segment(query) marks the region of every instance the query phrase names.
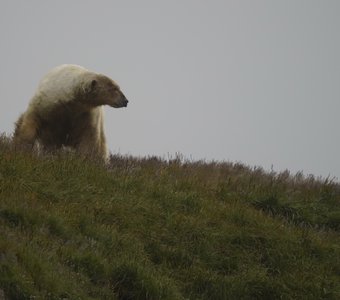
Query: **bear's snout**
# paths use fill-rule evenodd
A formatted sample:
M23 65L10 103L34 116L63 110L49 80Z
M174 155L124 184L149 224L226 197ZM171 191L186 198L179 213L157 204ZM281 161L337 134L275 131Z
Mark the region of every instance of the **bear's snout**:
M120 103L121 107L127 107L128 102L129 102L123 93L121 93Z
M123 102L122 106L123 104L123 107L127 107L127 105L129 101L124 97Z
M109 106L116 108L127 107L128 102L129 102L123 94L121 94L119 98L113 99L111 99L111 102L107 103Z

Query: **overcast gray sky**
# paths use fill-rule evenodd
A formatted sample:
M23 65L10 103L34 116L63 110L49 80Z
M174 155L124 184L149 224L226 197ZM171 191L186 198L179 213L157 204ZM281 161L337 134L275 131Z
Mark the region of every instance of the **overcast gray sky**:
M111 77L119 83L130 102L126 109L105 108L105 122L108 142L111 152L136 155L158 155L164 157L180 152L187 158L213 160L239 161L252 166L261 166L268 170L273 165L275 171L287 169L293 172L302 171L306 174L340 177L340 117L340 1L336 0L234 0L176 0L76 1L0 0L0 34L1 38L0 75L0 99L2 106L0 118L0 131L11 133L18 115L24 111L42 76L52 67L66 63L78 64Z

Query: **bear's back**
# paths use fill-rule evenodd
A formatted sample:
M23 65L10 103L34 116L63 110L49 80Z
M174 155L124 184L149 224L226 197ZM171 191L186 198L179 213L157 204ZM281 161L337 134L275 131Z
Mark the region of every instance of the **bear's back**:
M43 111L50 110L55 104L62 103L66 104L72 100L75 96L78 91L84 89L84 84L86 80L88 75L96 74L78 65L65 64L56 67L51 70L43 77L39 83L38 87L34 96L31 101L30 106L39 111Z

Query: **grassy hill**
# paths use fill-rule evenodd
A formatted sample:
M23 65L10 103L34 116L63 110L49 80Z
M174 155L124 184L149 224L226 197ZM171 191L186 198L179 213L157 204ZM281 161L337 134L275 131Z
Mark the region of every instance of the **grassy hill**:
M14 151L9 139L2 137L0 143L0 298L11 299L340 299L340 186L331 180L284 173L265 173L261 168L250 168L241 164L223 163L186 162L176 159L166 162L156 158L140 158L113 156L109 167L105 167L72 154L36 155L26 151Z

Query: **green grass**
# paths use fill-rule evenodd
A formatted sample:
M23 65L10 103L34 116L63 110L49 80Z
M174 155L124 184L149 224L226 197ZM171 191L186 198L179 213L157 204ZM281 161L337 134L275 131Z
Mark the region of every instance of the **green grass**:
M109 166L105 167L72 154L59 153L39 155L21 150L14 150L9 139L2 136L0 143L0 293L8 299L340 299L340 185L330 180L291 174L287 171L279 174L265 172L259 168L251 168L241 164L225 163L186 162L176 158L167 162L154 157L140 158L113 156Z

